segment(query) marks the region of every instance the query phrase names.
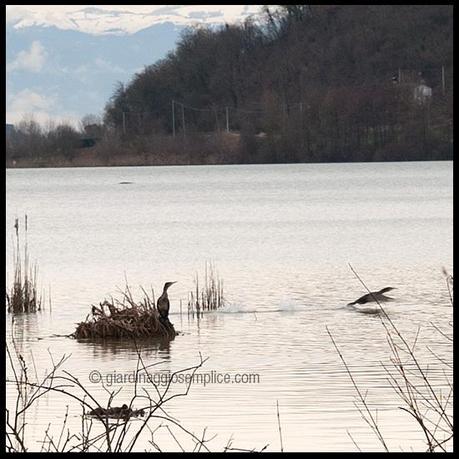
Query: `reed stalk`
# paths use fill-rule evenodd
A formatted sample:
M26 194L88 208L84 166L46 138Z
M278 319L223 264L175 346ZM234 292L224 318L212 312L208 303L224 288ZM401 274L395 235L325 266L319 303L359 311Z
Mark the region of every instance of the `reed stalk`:
M27 215L25 215L24 222L24 249L23 259L21 256L21 246L19 226L19 219L15 218L15 243L13 253L14 279L13 284L9 292L6 293L7 312L11 313L34 313L42 309L42 297L38 295L37 285L38 273L38 267L36 263L32 265L30 263L30 257L28 249L27 232L28 228L27 221Z
M194 316L195 312L198 317L203 315L204 312L215 310L219 309L225 305L225 302L223 290L223 281L219 276L215 268L211 262L206 262L204 272L204 284L200 289L199 279L199 275L197 272L194 279L195 287L194 291L191 291L188 297L188 314Z

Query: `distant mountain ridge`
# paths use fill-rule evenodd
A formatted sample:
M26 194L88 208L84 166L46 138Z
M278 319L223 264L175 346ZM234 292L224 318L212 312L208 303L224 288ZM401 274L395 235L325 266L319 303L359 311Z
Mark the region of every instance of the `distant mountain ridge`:
M70 6L62 5L51 12L47 8L9 7L12 12L9 16L8 21L9 25L17 30L32 27L56 27L62 30L75 30L96 35L122 35L131 34L150 27L166 23L170 23L182 26L192 25L196 23L204 23L208 25L220 24L244 19L248 16L259 12L261 5L137 5L133 7L118 5L110 6L105 4L106 8L94 6Z

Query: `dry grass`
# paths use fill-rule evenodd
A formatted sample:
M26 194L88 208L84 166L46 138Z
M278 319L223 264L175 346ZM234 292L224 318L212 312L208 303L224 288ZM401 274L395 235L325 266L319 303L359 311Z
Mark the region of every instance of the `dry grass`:
M91 310L91 314L87 316L86 320L78 324L73 336L78 339L121 338L139 339L155 337L172 339L176 336L176 332L173 326L170 322L161 322L154 300L154 293L152 290L152 298L143 288L144 298L139 303L135 302L127 285L121 301L113 298L110 302L106 300L97 306L93 305Z
M38 268L36 264L31 265L28 251L27 234L27 215L25 215L24 222L24 255L21 259L21 246L19 232L19 219L16 218L14 227L15 227L16 240L13 254L14 258L14 281L10 291L6 293L7 311L13 313L26 313L40 311L42 303L42 298L38 296L37 289L37 278Z
M206 262L205 267L204 280L204 284L200 289L198 272L196 273L195 280L195 291L190 292L188 302L188 313L193 315L196 313L197 316L202 315L204 311L216 310L224 306L225 302L223 291L223 281L219 276L214 266L210 262Z

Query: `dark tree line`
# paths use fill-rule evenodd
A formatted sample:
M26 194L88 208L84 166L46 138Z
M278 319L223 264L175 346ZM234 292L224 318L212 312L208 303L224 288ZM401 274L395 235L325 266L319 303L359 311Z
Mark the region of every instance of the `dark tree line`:
M148 164L161 155L160 163L253 162L296 162L443 159L452 158L453 38L452 5L283 5L263 7L260 16L236 25L226 25L218 28L196 27L185 30L173 52L134 76L128 84L119 84L105 108L103 130L121 154L135 153L142 155ZM416 101L413 89L422 82L432 89L432 96ZM230 113L230 133L225 133ZM171 102L176 101L173 119Z
M231 130L241 133L241 162L262 161L331 161L448 158L452 153L452 103L453 25L452 6L356 5L352 6L284 5L278 8L264 7L261 21L248 20L240 25L227 25L218 29L194 28L184 33L174 52L135 76L128 85L119 87L106 107L105 123L126 136L172 134L171 100L177 100L189 106L212 109L230 107L233 113ZM186 129L191 132L210 132L222 127L223 120L199 112L186 114ZM423 103L414 99L413 90L422 80L433 89L433 96ZM244 111L259 110L259 115L244 115ZM135 114L142 114L136 126L132 121ZM126 133L126 119L131 120Z
M105 135L105 128L100 120L91 114L82 118L79 129L69 123L63 122L57 124L51 121L47 125L43 126L32 118L27 117L7 131L6 138L6 157L7 165L14 165L18 162L26 166L51 166L56 161L72 162L82 149L95 145L97 140L102 140Z

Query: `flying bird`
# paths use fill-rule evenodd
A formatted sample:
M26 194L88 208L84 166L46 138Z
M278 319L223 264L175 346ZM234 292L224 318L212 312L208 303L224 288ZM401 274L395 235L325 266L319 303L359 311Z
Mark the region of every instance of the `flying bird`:
M358 304L365 304L371 302L381 302L394 301L394 298L385 295L383 294L391 290L396 289L391 287L386 287L376 292L372 292L365 295L364 295L353 302L349 303L348 302L348 306Z

